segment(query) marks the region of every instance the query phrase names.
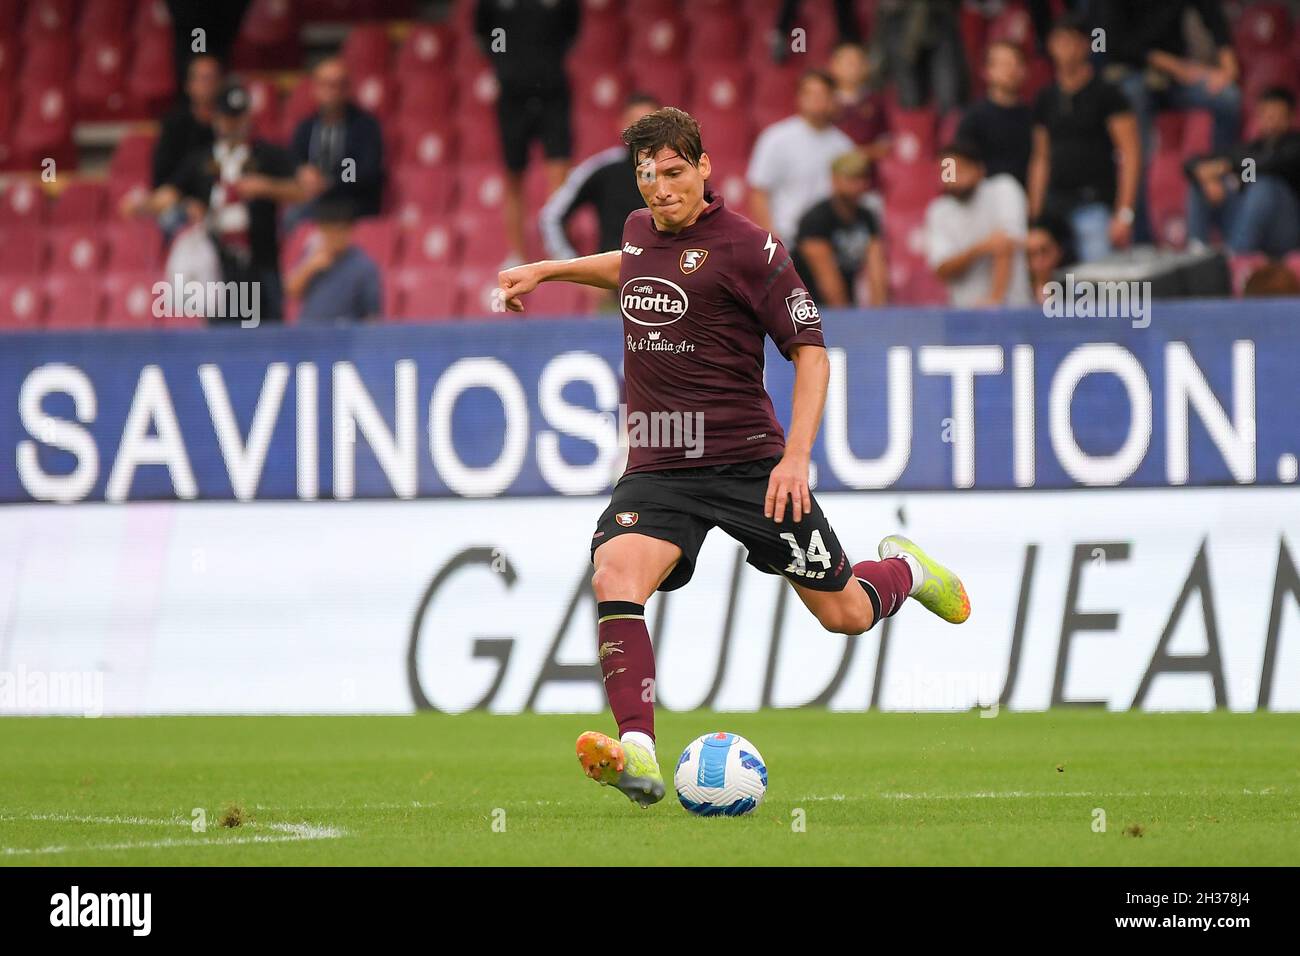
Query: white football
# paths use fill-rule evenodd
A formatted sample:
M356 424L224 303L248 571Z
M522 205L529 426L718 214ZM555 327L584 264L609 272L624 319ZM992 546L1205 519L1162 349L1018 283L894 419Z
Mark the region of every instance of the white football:
M743 737L725 732L716 732L699 737L682 752L675 773L675 785L679 801L688 812L702 816L728 815L737 816L752 812L760 805L766 792L768 779L766 767L757 749Z

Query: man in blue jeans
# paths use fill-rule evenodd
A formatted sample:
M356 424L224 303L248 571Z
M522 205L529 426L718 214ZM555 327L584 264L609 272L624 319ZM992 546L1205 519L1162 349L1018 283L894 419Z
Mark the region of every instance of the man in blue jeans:
M1188 233L1194 243L1209 244L1211 227L1218 227L1228 248L1235 253L1262 252L1276 258L1300 246L1300 131L1290 129L1296 104L1294 93L1283 87L1271 87L1259 94L1256 107L1256 138L1230 151L1190 159L1184 168L1191 182L1188 197Z

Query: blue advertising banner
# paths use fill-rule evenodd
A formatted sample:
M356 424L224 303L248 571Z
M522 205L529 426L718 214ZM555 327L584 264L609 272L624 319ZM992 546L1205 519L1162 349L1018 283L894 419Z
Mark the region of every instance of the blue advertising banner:
M610 487L622 464L621 364L625 344L620 321L608 316L338 328L280 328L0 335L0 501L127 501L161 499L326 499L600 494ZM825 313L824 325L833 363L830 394L814 457L817 490L923 490L1288 484L1296 480L1300 438L1300 303L1276 301L1155 302L1145 324L1106 318L1049 318L1039 310L971 312L901 309ZM767 383L780 419L788 423L793 369L768 343Z

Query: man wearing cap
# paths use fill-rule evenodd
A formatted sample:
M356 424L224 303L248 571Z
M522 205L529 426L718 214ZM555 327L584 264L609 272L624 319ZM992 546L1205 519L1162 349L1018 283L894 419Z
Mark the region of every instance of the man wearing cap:
M813 206L800 218L793 257L798 274L806 279L812 299L826 306L849 306L856 303L855 288L858 276L866 269L868 290L865 305L880 306L885 304L887 292L887 267L877 218L861 203L869 187L870 162L862 152L852 149L836 157L831 164L831 196Z
M154 214L183 202L190 222L203 221L218 250L224 282L259 282L260 321L279 321L283 318L276 213L278 204L301 202L306 197L295 180L293 164L287 152L267 142L250 138L249 95L243 86L232 80L223 87L217 99L214 127L215 139L210 148L195 150L186 157L169 182L156 189L144 206Z

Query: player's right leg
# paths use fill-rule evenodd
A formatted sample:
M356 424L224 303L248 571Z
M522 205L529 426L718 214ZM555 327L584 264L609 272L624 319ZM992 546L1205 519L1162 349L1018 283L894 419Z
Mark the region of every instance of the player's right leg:
M619 739L592 730L578 737L576 752L586 774L604 785L614 786L643 808L661 800L666 790L654 751L654 656L644 616L644 605L682 559L682 549L670 541L634 533L621 533L602 543L593 553L594 572L592 582L598 609L598 656L608 701L619 728Z

